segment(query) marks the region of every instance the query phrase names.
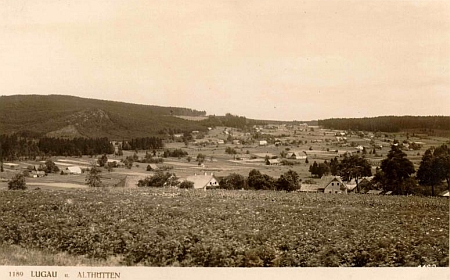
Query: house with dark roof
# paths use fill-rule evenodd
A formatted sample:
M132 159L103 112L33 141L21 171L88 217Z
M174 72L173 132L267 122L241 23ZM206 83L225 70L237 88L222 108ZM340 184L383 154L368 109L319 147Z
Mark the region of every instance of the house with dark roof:
M347 188L345 184L339 176L323 176L320 181L319 184L324 189L324 193L343 193L347 194Z

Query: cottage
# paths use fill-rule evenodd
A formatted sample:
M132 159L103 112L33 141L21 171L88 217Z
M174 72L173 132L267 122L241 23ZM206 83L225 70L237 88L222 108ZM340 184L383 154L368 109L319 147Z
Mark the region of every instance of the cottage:
M224 140L219 140L218 139L217 144L224 144Z
M345 184L341 179L340 177L336 176L323 176L319 184L324 189L324 193L347 193L347 188Z
M70 174L82 174L82 171L80 167L78 166L70 166L66 168L67 173Z
M205 189L213 187L217 187L220 185L219 184L213 173L209 174L205 173L204 175L198 175L196 174L192 176L187 177L186 180L194 183L194 189L202 189L207 190Z

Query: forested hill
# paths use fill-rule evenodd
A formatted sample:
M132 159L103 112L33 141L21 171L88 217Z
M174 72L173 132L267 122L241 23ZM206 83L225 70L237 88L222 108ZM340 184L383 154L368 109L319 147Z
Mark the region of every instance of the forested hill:
M128 139L153 135L162 135L197 130L201 131L207 130L205 126L197 122L177 118L171 115L198 116L205 116L206 112L184 108L143 105L59 95L17 95L13 96L0 96L0 133L5 134L24 132L53 137L88 137L92 138L105 137L112 139Z
M436 130L441 130L450 131L450 116L380 116L382 117L362 118L340 118L319 120L319 126L330 129L351 130L355 130L389 132L396 132L408 130L413 130L429 132Z

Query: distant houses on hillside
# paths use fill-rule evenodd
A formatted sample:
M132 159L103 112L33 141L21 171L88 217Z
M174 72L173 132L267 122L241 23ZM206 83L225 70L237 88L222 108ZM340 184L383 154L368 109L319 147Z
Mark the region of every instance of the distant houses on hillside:
M337 194L345 194L352 193L356 192L356 187L357 187L355 179L353 179L347 182L343 181L340 176L324 176L316 183L302 183L299 192L319 192ZM361 193L372 194L383 194L383 192L379 190L372 189L371 180L373 179L373 175L372 177L366 177L360 178L358 182L361 192ZM384 194L388 196L391 192L388 192Z

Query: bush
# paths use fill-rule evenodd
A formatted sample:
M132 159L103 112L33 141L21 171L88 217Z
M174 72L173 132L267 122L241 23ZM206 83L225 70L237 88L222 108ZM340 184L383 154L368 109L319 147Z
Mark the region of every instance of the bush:
M27 189L26 183L25 181L25 177L23 174L17 173L8 183L8 189L11 190L23 190Z
M142 180L139 180L138 185L140 187L157 187L172 186L176 186L178 182L176 177L175 174L174 174L167 172L165 173L161 171L158 171L154 176L148 177Z
M227 147L225 151L227 154L233 155L237 154L237 152L234 148L228 147Z
M89 170L89 172L86 177L86 184L90 187L103 187L103 184L100 178L99 172L100 174L101 170L94 166Z
M194 187L194 183L190 181L184 180L184 181L180 183L179 188L184 189L193 189Z
M226 189L241 189L245 187L245 180L244 176L234 173L222 178L219 183L219 188Z

